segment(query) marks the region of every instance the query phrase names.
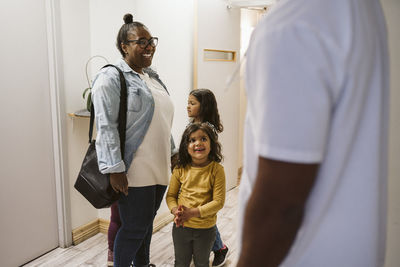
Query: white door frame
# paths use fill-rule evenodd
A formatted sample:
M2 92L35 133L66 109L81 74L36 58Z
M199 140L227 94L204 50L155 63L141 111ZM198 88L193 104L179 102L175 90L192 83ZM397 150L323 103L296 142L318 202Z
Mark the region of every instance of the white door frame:
M63 79L62 50L60 32L60 5L59 0L46 0L46 11L47 33L48 44L49 76L52 126L53 146L54 170L56 196L56 200L58 227L59 247L67 247L72 245L71 214L70 209L69 186L66 170L66 140L63 135L65 127L66 113L62 97Z

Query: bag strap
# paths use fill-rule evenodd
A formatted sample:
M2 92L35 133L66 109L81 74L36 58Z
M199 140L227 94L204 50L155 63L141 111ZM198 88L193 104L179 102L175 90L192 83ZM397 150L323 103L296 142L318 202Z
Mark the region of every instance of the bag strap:
M108 67L112 67L116 68L119 73L120 79L121 90L120 95L120 102L118 120L118 129L120 140L120 144L121 156L123 160L124 158L125 144L126 130L126 126L127 104L127 90L125 78L122 71L116 66L111 64L108 64L102 67L103 68ZM90 115L89 138L89 143L91 143L92 139L95 113L93 102L92 102L91 106Z

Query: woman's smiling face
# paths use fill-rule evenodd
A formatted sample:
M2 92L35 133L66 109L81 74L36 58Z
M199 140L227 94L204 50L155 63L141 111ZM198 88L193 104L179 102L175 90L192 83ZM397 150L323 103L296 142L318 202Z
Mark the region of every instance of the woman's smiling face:
M157 49L150 44L148 44L145 48L141 48L137 42L130 42L127 44L123 44L121 45L125 53L125 59L129 66L138 73L142 73L142 69L151 66L153 56L156 50ZM128 35L128 41L131 41L143 39L150 40L152 37L146 28L142 27L139 27L132 31Z

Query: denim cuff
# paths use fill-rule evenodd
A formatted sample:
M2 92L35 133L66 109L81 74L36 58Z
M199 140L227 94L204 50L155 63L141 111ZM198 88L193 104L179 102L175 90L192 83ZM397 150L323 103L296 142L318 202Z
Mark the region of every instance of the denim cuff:
M104 174L109 173L118 173L125 172L126 169L124 161L121 161L116 164L112 166L101 169L100 172Z

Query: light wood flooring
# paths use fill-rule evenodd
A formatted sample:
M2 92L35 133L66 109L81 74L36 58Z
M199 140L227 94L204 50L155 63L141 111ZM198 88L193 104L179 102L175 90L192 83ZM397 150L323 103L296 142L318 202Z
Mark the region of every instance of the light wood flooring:
M22 266L27 267L46 266L47 267L68 266L73 267L78 266L82 267L97 266L102 267L107 265L107 235L100 233L77 245L65 249L58 248L31 262ZM238 187L227 192L225 205L223 209L219 211L217 224L223 241L229 247L228 257L225 266L236 266L237 254L237 203ZM174 251L171 232L173 223L169 223L158 231L153 234L151 245L151 262L158 267L172 267L174 264ZM213 252L210 258L210 266L213 258Z

